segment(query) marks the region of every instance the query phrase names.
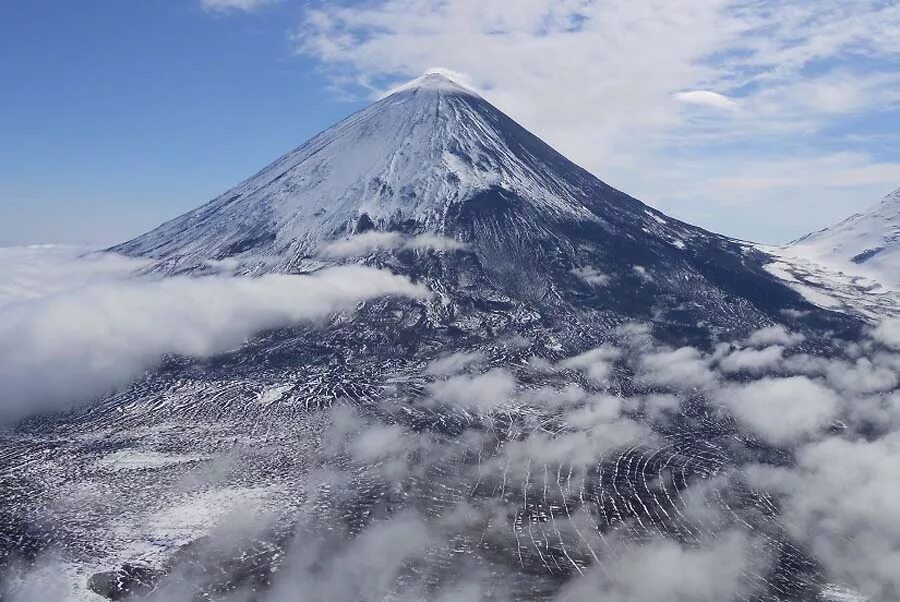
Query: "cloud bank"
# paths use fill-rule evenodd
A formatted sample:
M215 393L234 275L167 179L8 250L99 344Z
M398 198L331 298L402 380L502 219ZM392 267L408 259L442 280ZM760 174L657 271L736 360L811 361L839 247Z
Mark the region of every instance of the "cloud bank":
M426 291L405 278L388 272L360 266L332 267L308 276L267 275L257 278L172 278L154 281L134 280L96 284L25 303L10 304L0 312L0 382L5 383L0 396L0 421L11 421L33 413L63 408L87 401L123 385L156 366L164 355L206 357L236 348L260 331L326 317L334 312L352 309L361 301L385 295L422 297Z
M872 337L841 345L836 356L813 356L798 346L815 344L780 326L758 330L739 341L722 342L707 349L670 347L653 338L650 326L630 324L614 330L605 344L567 358L528 357L546 347L521 341L512 346L496 344L416 362L406 394L393 389L384 403L337 402L331 409L301 415L315 420L316 437L300 438L280 424L267 425L264 450L252 458L255 471L268 453L303 439L303 462L288 467L297 489L287 493L302 506L291 525L292 543L283 548L271 590L257 597L270 602L287 601L303 590L311 600L462 600L527 599L539 590L548 601L730 600L771 594L775 568L807 566L806 553L815 559L815 570L776 584L781 589L810 580L863 593L874 600L894 599L900 586L895 569L900 552L900 519L893 505L900 462L900 355ZM217 298L229 287L255 287L236 296L261 300L279 319L305 319L350 301L343 282L371 277L370 293L392 287L396 294L418 294L413 286L395 276L356 267L321 273L324 283L306 283L285 310L280 300L290 289L257 281L209 279ZM190 600L207 582L191 583L175 571L170 585ZM182 348L201 355L220 341ZM154 470L174 470L183 465L174 457ZM189 339L205 341L208 333L202 325ZM212 314L233 317L228 311L212 308ZM198 290L204 305L216 305ZM302 418L295 426L308 433Z

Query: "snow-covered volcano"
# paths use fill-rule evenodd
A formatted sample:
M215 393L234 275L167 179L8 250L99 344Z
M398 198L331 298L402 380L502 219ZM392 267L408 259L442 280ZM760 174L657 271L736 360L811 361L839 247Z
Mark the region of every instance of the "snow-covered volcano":
M373 296L321 321L267 329L227 352L208 357L192 328L185 335L201 357L170 356L131 385L63 415L35 416L8 433L1 431L0 506L0 588L26 554L34 565L57 549L88 600L292 600L300 590L311 600L504 599L527 600L593 599L604 590L633 599L664 599L666 586L636 597L591 580L586 590L568 589L584 575L629 573L646 582L645 569L703 550L698 571L705 573L746 527L747 571L733 561L737 596L679 593L683 599L780 601L833 600L830 577L779 516L783 497L758 490L737 471L769 462L786 472L794 452L774 448L764 433L782 433L789 404L832 395L818 380L838 386L892 387L880 364L819 363L812 352L834 353L842 337L860 332L855 319L815 306L764 268L774 260L770 252L672 219L606 184L560 155L476 94L440 74L427 74L328 130L213 201L116 249L146 259L155 272L199 275L225 269L243 273L315 271L330 263L359 262L405 275L434 294L412 297ZM179 326L193 321L225 288L195 297L198 310L185 311L180 297L170 304ZM80 310L71 323L117 339L112 349L140 347L133 337L91 323ZM154 301L141 293L136 320L155 342ZM850 429L816 405L810 433ZM71 356L101 367L123 363L117 353L95 356L87 344ZM798 389L799 376L744 383L761 375L782 377L795 353L792 369L823 376ZM619 543L663 550L622 566ZM750 392L765 399L761 420L747 420ZM50 352L62 347L53 328L34 320L53 342ZM222 322L249 321L246 314L225 312ZM267 304L254 289L241 304Z
M323 241L368 228L389 229L404 225L427 231L443 232L453 227L447 220L453 209L491 189L501 190L546 219L584 220L599 223L625 209L635 212L629 218L631 227L658 230L666 222L660 215L609 188L558 154L471 90L434 71L396 89L392 94L318 135L207 204L117 248L130 254L186 261L246 256L273 256L295 258L314 253ZM674 243L682 238L683 228L666 228Z
M156 260L156 270L171 273L207 271L211 262L224 260L246 274L265 271L306 272L334 260L322 252L337 240L362 235L404 238L439 235L444 245L393 245L389 252L361 251L356 259L381 265L426 281L459 308L474 298L481 308L499 300L523 311L558 315L562 324L573 327L573 316L607 326L637 317L690 328L745 329L778 318L783 309L805 310L806 302L763 269L769 258L751 246L680 222L611 187L561 155L474 92L440 73L427 73L315 137L209 203L113 250Z

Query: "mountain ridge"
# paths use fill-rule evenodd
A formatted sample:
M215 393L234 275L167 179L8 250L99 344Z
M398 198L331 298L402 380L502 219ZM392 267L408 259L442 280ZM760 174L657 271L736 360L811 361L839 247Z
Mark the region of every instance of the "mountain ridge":
M900 280L897 275L900 264L900 188L897 188L876 204L861 212L856 213L834 225L806 235L792 242L788 246L805 256L822 261L841 264L854 264L872 269L886 277L889 284L899 284Z

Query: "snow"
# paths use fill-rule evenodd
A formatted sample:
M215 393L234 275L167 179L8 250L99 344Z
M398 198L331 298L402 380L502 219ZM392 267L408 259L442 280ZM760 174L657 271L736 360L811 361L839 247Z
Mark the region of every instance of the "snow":
M773 257L774 261L764 266L765 270L799 293L808 301L819 307L855 314L866 319L876 321L886 316L900 314L900 297L897 286L892 287L886 286L871 272L854 264L806 257L794 247L774 247L759 245L757 249Z
M275 402L281 400L285 393L289 392L293 388L293 384L283 384L270 387L265 389L258 394L257 399L260 404L267 405Z
M169 454L131 449L117 451L102 458L96 463L102 468L113 471L151 469L204 460L205 457L197 455Z
M799 282L790 271L790 265L784 262L775 261L764 266L764 269L776 277L787 282L797 283Z
M465 75L445 68L430 68L423 75L388 91L387 96L400 92L412 90L432 90L446 93L463 94L478 97L477 93L468 85L462 82L468 79Z
M430 72L323 132L207 204L117 248L121 252L172 262L187 269L230 258L265 271L286 269L316 254L330 242L361 231L362 215L381 232L396 224L416 223L416 231L444 235L450 209L490 189L501 188L528 205L534 212L551 220L600 220L585 204L603 184L568 162L465 86L439 72ZM654 212L642 208L640 220L673 237L684 233Z
M900 189L897 189L868 210L854 215L834 226L805 236L784 249L784 254L803 259L810 260L857 275L873 278L892 288L900 289Z

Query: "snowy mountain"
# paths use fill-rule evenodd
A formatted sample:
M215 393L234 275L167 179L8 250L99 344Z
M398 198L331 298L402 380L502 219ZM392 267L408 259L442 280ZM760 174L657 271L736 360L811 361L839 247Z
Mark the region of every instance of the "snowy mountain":
M881 200L878 204L863 212L854 214L836 225L807 235L790 244L791 253L827 264L844 267L859 266L865 271L877 276L887 285L900 285L900 187Z
M31 416L0 436L0 508L0 600L5 579L44 570L77 585L77 600L295 600L299 591L310 600L592 600L607 590L617 599L734 600L768 602L847 599L861 584L826 566L805 537L826 530L781 522L791 500L746 477L769 465L783 472L797 463L790 439L846 431L857 414L867 420L875 411L839 415L832 391L858 386L880 393L900 383L900 365L841 359L842 343L864 338L861 320L782 269L776 253L680 222L609 186L559 154L478 95L439 73L429 73L320 134L213 201L117 248L156 275L245 274L261 278L148 278L154 283L264 282L343 263L360 263L409 277L424 295L354 297L351 306L327 306L327 318L276 325L245 340L225 336L221 354L197 343L192 323L230 289L169 304L191 352L166 351L154 369L135 371L133 383L66 412ZM139 334L156 341L155 300L137 293ZM87 348L82 355L102 369L122 363L121 353L94 354ZM607 583L621 574L655 587L638 591ZM721 591L692 590L722 572L731 573ZM63 345L44 321L36 321L54 352ZM253 287L241 302L251 306L272 304ZM305 304L277 289L275 309ZM124 350L140 345L100 323ZM248 312L226 313L226 324L248 321ZM87 328L90 314L79 311L73 329ZM682 579L684 560L700 578ZM110 306L130 318L117 295Z
M412 221L421 229L440 232L446 228L450 209L494 187L518 196L531 209L550 218L592 219L582 197L593 183L587 174L578 172L562 158L471 91L434 72L398 89L395 93L325 131L203 207L170 222L118 249L130 253L177 260L276 255L282 261L312 255L323 241L364 229L368 223L382 230ZM568 171L566 179L557 181L560 170Z
M675 220L618 191L571 162L472 91L440 73L428 73L322 133L207 204L113 250L158 261L155 269L169 273L202 273L213 262L224 262L241 272L305 272L336 261L367 261L422 279L444 293L454 311L474 302L483 306L500 301L522 312L561 316L562 325L570 328L572 312L603 330L633 318L650 319L681 331L705 324L703 332L751 328L780 318L782 310L804 311L809 303L762 269L768 258L753 247ZM347 248L363 247L356 257L336 259L328 252L337 242ZM423 241L423 234L430 244L400 244L399 240Z

